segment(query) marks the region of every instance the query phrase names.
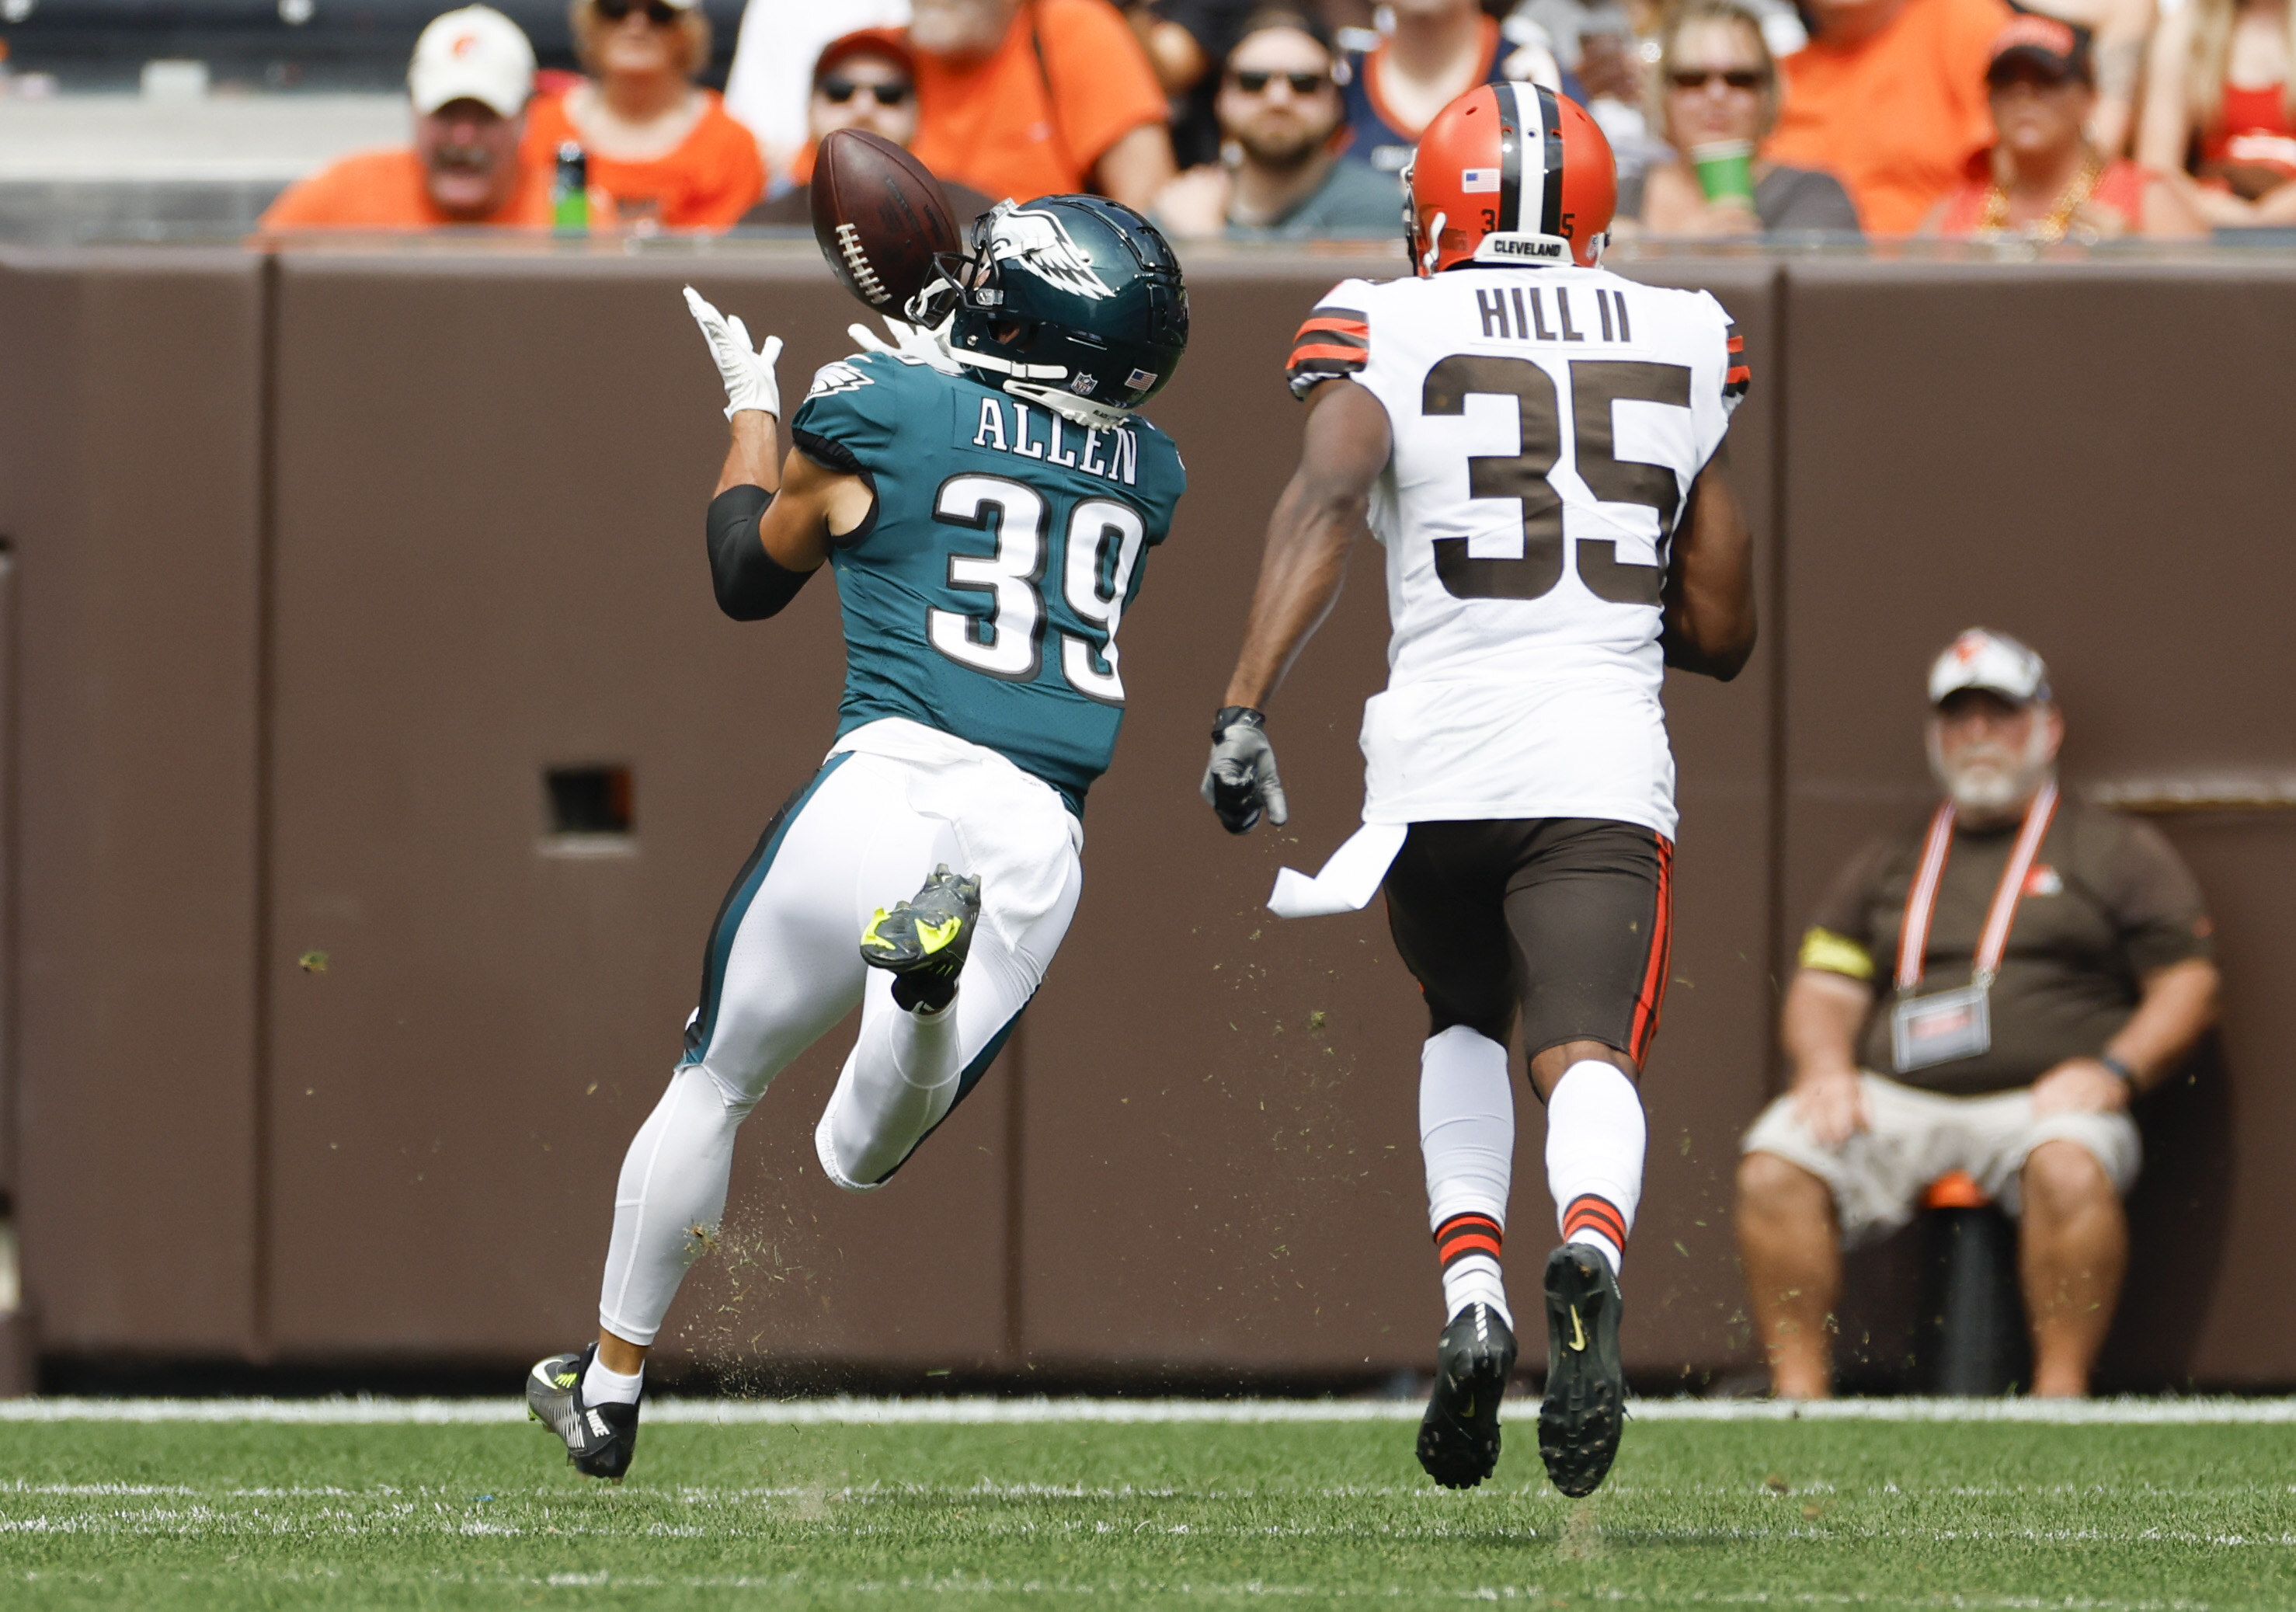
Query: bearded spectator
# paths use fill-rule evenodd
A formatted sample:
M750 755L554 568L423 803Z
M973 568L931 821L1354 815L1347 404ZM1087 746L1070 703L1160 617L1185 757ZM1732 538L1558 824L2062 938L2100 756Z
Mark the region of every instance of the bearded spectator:
M920 127L913 152L931 171L1001 200L1092 191L1144 211L1175 172L1163 92L1133 29L1107 0L916 0L908 35L917 63Z
M461 225L549 226L554 220L554 168L524 160L520 150L535 71L535 54L524 33L502 12L473 5L437 17L420 36L408 70L408 90L414 120L412 148L357 153L286 189L259 219L259 228L336 227L397 229Z
M1300 13L1267 11L1248 21L1223 67L1215 104L1223 144L1222 161L1188 171L1166 188L1157 203L1157 215L1177 236L1200 238L1224 234L1234 238L1392 235L1399 234L1402 198L1397 179L1339 154L1347 142L1341 93L1333 79L1334 51L1320 22Z
M692 82L709 58L710 28L695 0L573 0L570 14L578 55L589 77L565 95L539 97L531 108L525 147L529 162L548 164L569 142L583 148L590 182L611 195L623 223L671 228L722 228L737 221L764 191L764 168L753 136L726 113L718 95Z
M1831 1316L1841 1288L1841 1251L1906 1225L1931 1182L1959 1171L2020 1223L2020 1262L2038 1396L2081 1395L2113 1316L2128 1248L2122 1204L2142 1157L2131 1103L2173 1075L2215 1017L2219 983L2199 888L2167 842L2148 826L2060 796L2055 769L2063 728L2040 656L2006 635L1972 629L1942 653L1929 674L1928 753L1945 797L1927 817L1868 848L1842 872L1805 935L1784 1008L1783 1040L1792 1066L1792 1088L1763 1113L1745 1139L1738 1179L1737 1235L1758 1327L1779 1397L1820 1398L1831 1391Z

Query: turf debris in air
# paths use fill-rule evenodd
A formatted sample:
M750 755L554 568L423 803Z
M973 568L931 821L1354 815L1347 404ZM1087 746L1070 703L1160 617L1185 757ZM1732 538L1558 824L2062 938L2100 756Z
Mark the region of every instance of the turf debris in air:
M2296 1607L2296 1427L1651 1422L1631 1427L1611 1480L1591 1501L1565 1501L1542 1481L1528 1405L1516 1407L1497 1479L1471 1494L1437 1491L1415 1468L1408 1422L1137 1425L648 1427L631 1480L611 1488L573 1476L543 1433L525 1426L316 1426L93 1423L0 1424L0 1607L594 1608L1186 1607L1335 1601L1412 1608L1496 1600L1545 1605L2183 1609Z

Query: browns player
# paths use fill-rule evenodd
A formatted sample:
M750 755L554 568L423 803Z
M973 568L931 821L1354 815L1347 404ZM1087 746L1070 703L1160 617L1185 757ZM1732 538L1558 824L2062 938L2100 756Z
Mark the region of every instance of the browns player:
M1417 1453L1438 1483L1468 1488L1490 1475L1499 1452L1498 1402L1516 1353L1498 1260L1511 1178L1513 1123L1505 1043L1519 1016L1533 1086L1547 1104L1546 1170L1564 1240L1545 1267L1550 1363L1539 1443L1551 1479L1567 1494L1590 1493L1611 1468L1622 1423L1617 1274L1640 1192L1645 1129L1636 1082L1660 1017L1669 951L1674 772L1659 694L1666 665L1728 679L1744 665L1755 639L1750 537L1717 452L1749 378L1737 334L1710 296L1639 285L1598 267L1617 185L1604 136L1577 104L1528 83L1472 89L1431 122L1406 175L1414 279L1338 284L1302 325L1289 364L1290 386L1309 407L1301 462L1274 513L1243 647L1218 715L1203 793L1231 833L1288 816L1261 710L1337 595L1354 538L1367 527L1383 547L1393 625L1389 687L1365 708L1366 825L1323 881L1354 868L1356 891L1312 911L1362 905L1383 872L1392 933L1431 1014L1420 1077L1423 1149L1448 1320Z

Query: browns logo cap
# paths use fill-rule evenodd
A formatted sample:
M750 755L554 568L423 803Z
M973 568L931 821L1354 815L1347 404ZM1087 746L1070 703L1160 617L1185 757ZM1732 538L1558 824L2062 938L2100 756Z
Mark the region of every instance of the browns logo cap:
M485 5L472 5L439 15L424 29L417 42L407 76L410 96L417 114L428 115L456 99L470 99L480 102L505 119L518 116L534 89L535 55L526 35L509 17Z
M1929 673L1928 694L1933 706L1963 689L1983 689L2021 704L2051 698L2046 663L2037 653L2011 636L1979 627L1964 631L1935 661Z
M2076 78L2093 86L2095 80L2089 29L2047 16L2029 12L2014 16L1996 37L1988 52L1988 81L1995 84L2005 62L2021 58L2043 67L2057 82Z

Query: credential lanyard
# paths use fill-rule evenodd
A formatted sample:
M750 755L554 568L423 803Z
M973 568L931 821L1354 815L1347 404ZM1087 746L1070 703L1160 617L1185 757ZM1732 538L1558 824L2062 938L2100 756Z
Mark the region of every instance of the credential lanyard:
M1993 898L1976 956L1972 983L1980 989L1988 988L1997 974L2030 869L2054 818L2058 798L2057 785L2051 781L2030 802L2019 836ZM1911 991L1920 983L1937 892L1950 849L1956 813L1950 800L1940 803L1931 822L1920 866L1910 892L1902 925L1895 983L1899 992Z

